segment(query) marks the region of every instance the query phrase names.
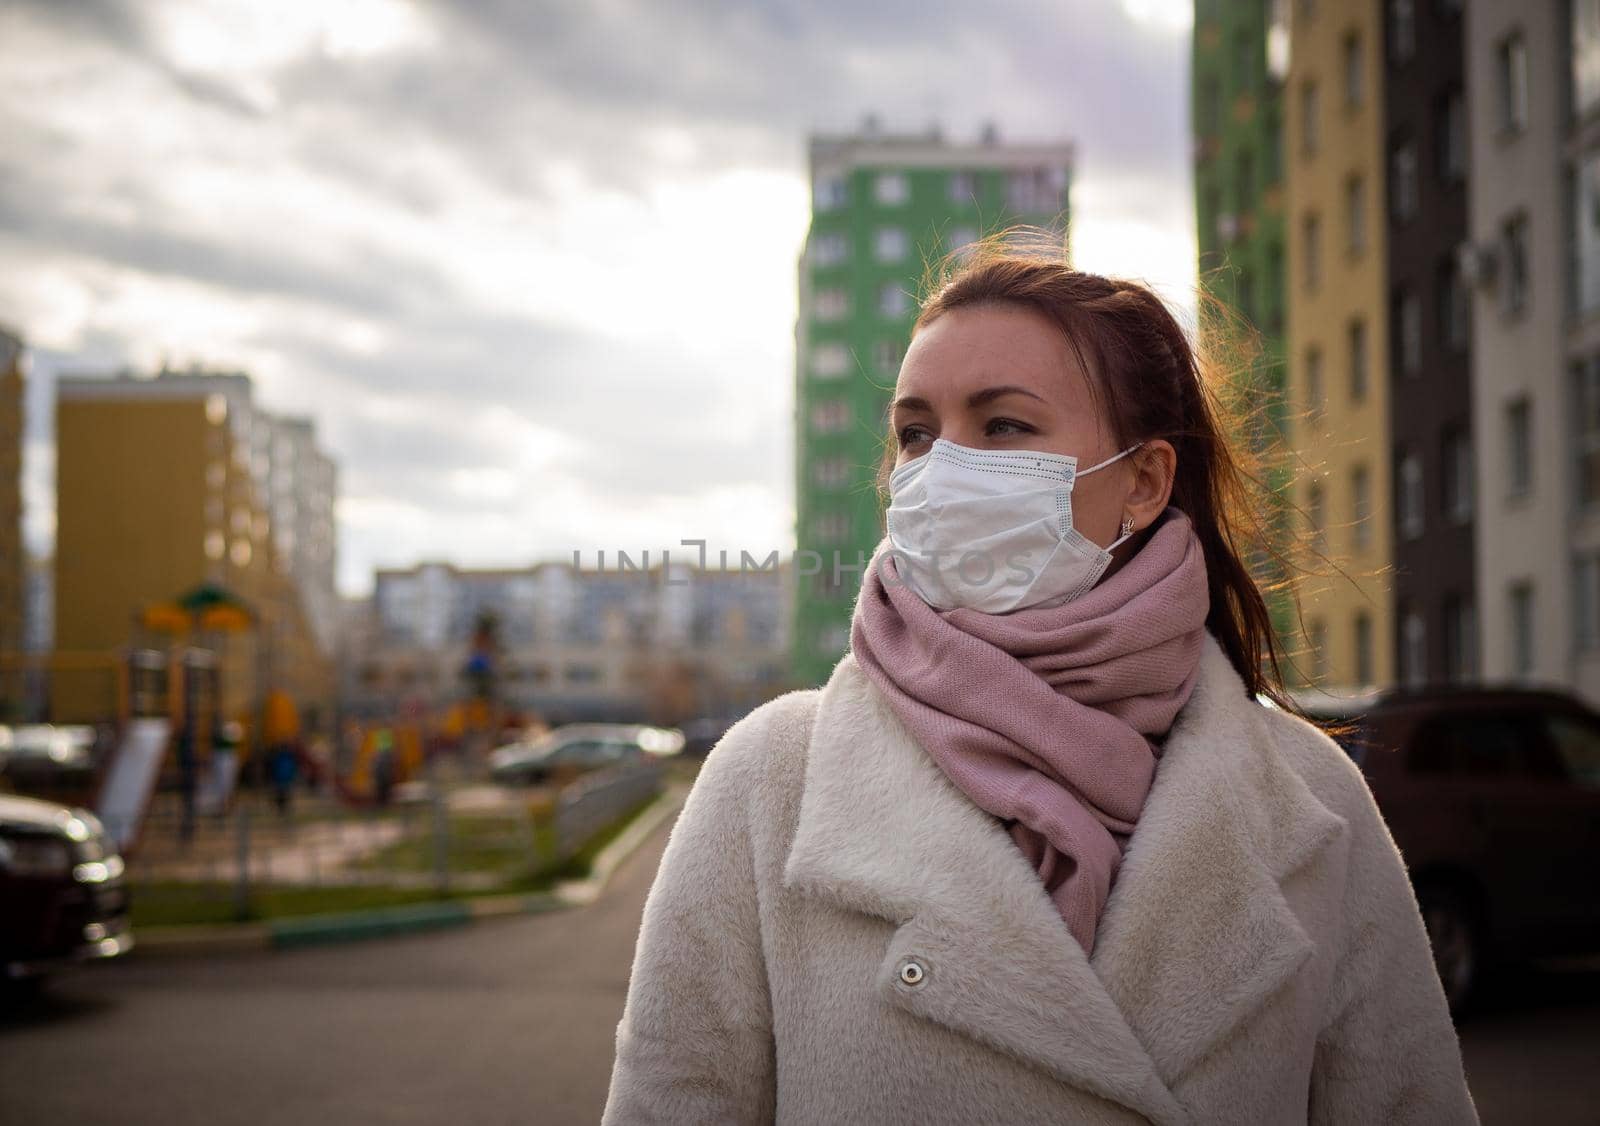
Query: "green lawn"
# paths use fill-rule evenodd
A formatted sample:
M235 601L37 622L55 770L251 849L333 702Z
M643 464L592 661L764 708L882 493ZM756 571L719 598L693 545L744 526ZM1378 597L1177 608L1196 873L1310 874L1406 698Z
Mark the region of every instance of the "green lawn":
M518 832L513 818L460 815L451 817L450 873L490 873L500 876L492 890L441 894L432 888L403 888L376 886L251 887L249 910L242 916L236 911L234 886L227 882L151 881L132 884L132 919L134 926L204 925L347 912L466 897L470 894L534 893L549 890L561 881L587 878L595 858L656 800L651 798L625 814L563 864L555 865L544 859L553 855L554 845L548 825L535 830L535 855L530 859L525 828ZM362 867L394 871L432 872L434 861L431 840L425 836L399 842L368 860Z

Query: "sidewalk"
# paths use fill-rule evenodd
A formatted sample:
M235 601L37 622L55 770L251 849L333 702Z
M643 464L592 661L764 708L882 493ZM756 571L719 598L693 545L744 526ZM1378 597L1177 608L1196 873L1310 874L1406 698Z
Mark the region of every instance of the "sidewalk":
M585 906L599 898L617 868L677 813L687 795L687 787L673 786L635 818L625 831L596 856L587 879L565 882L548 892L459 898L350 913L304 916L259 922L209 926L146 927L136 930L134 956L142 957L258 951L350 941L464 925L483 919Z

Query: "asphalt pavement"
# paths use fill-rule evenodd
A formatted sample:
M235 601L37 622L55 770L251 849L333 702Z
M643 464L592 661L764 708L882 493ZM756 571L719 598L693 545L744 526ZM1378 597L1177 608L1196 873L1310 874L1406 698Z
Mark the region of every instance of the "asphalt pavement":
M620 867L600 901L583 909L491 920L456 930L345 945L247 955L139 961L83 968L53 983L43 997L0 1021L0 1124L116 1122L134 1126L467 1123L567 1124L599 1121L643 901L665 842L665 828Z
M602 1108L640 911L666 837L664 828L621 867L599 902L579 910L490 920L462 929L346 945L246 955L144 960L81 969L59 978L39 999L0 1016L0 1125L115 1121L133 1126L466 1123L595 1124ZM1484 1123L1600 1123L1600 966L1564 972L1524 973L1503 980L1462 1030L1469 1073Z

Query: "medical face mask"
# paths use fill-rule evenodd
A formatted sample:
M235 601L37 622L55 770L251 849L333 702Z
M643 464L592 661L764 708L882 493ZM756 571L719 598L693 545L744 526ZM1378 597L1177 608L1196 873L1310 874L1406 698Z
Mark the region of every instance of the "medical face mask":
M1132 536L1129 530L1107 548L1097 546L1073 526L1072 493L1075 481L1130 454L1141 442L1081 472L1074 457L1040 452L972 450L939 438L926 455L898 467L891 475L887 528L899 580L935 609L967 608L993 614L1065 604L1092 589L1111 562L1111 551ZM883 572L883 582L893 584L896 576Z

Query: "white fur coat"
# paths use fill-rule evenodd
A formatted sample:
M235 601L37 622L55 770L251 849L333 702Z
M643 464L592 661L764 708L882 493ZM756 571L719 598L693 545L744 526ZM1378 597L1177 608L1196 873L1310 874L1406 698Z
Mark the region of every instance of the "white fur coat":
M1475 1123L1455 1035L1403 865L1355 767L1333 742L1304 721L1253 703L1216 641L1208 635L1196 689L1176 722L1104 914L1092 959L1069 935L1033 870L1001 826L952 787L848 656L824 689L779 698L735 726L711 754L674 830L645 910L604 1122L611 1123L961 1124L998 1123Z

